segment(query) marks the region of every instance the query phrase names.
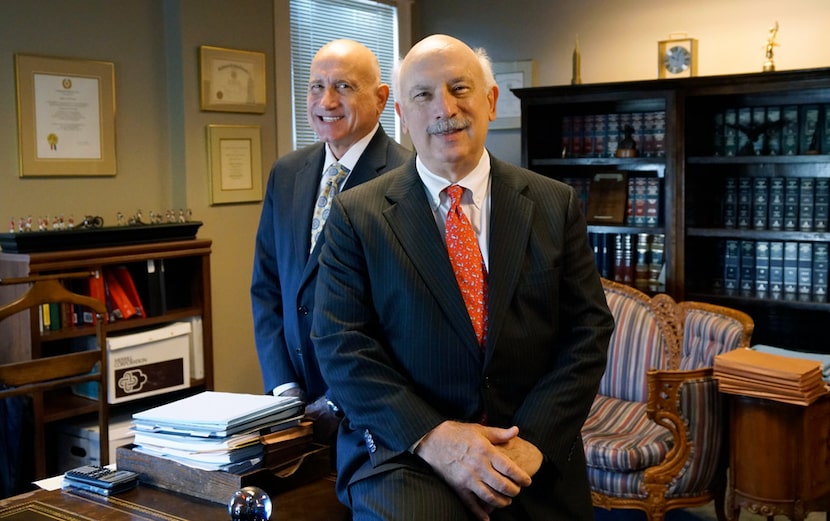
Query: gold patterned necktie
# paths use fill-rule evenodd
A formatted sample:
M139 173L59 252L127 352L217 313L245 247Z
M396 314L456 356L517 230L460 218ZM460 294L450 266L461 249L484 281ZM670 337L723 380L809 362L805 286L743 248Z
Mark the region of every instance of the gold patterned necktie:
M324 225L329 213L333 198L339 192L341 183L344 177L349 173L349 169L346 168L338 162L333 162L326 170L324 174L325 184L317 199L314 210L311 227L311 242L310 251L313 251L321 233Z
M487 290L486 269L475 233L470 222L459 205L465 188L457 185L452 185L446 189L450 202L450 208L447 215L446 224L446 242L451 263L468 312L479 343L483 347L487 331Z

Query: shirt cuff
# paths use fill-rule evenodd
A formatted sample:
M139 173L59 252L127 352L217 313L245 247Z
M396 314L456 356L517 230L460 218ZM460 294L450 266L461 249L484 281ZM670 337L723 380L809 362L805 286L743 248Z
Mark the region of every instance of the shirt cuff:
M295 382L287 382L289 383L282 384L276 387L272 391L273 396L280 396L284 392L290 389L298 388L299 384Z

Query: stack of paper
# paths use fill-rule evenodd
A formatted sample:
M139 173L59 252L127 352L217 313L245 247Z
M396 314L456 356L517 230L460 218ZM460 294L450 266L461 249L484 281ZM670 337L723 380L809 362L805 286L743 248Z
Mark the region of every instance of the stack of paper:
M777 355L746 348L741 348L716 356L714 360L714 374L718 381L719 390L726 393L758 397L794 404L808 405L821 396L828 393L828 389L822 377L821 364L817 361Z
M207 470L220 470L239 473L255 468L262 463L264 456L260 435L264 432L270 432L297 425L302 417L303 405L297 398L207 391L199 394L141 412L133 414L136 451L170 459L191 467Z

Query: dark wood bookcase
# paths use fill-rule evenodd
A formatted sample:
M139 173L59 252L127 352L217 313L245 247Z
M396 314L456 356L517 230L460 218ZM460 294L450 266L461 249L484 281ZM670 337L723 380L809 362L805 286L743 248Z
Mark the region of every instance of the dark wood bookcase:
M569 182L600 173L623 172L630 176L645 175L660 178L661 200L657 227L589 224L589 234L664 234L664 291L679 300L697 300L727 305L750 313L756 324L753 342L807 351L830 352L822 322L830 317L827 291L828 261L824 256L830 246L830 228L825 218L829 201L825 191L830 179L830 68L646 81L526 88L514 91L522 103L522 163L531 170ZM598 153L586 154L601 132L583 129L583 142L575 146L568 129L573 116L615 115L614 123L621 114L664 112L661 143L657 154L645 147L638 157L615 157L611 152L623 135L611 127ZM770 248L786 247L803 253L802 259L768 260ZM781 185L803 188L796 199L782 200ZM785 272L794 286L776 282ZM648 132L637 131L634 140L648 139ZM787 210L799 212L797 216L783 214ZM737 245L738 260L732 255Z
M126 266L140 271L150 260L156 263L163 262L166 270L165 280L168 296L165 308L158 312L147 312L147 316L109 322L104 326L108 336L138 332L197 317L201 317L204 377L190 379L190 388L165 395L154 395L128 402L110 405L110 419L114 413L149 407L159 402L172 400L179 394L214 388L210 267L211 241L206 239L192 239L118 246L25 253L0 252L0 277L11 277L81 271L102 272L115 266ZM0 323L0 362L11 362L45 354L53 350L69 349L73 342L95 334L93 325L65 325L56 330L43 330L38 313L18 313ZM46 392L41 399L33 401L33 421L46 426L47 438L46 447L35 447L36 450L54 451L54 444L49 442L50 426L56 426L61 421L81 418L97 411L97 402L66 390ZM0 288L3 302L12 301L23 288L9 286ZM47 468L47 472L56 472L55 468Z

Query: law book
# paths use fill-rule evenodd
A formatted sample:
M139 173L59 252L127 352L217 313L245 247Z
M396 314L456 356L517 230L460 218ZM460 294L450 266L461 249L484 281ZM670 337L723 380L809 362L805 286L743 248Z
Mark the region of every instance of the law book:
M724 180L723 216L722 214L723 226L726 228L733 229L737 227L738 187L737 177L731 176L727 176Z
M666 123L666 115L665 111L658 111L653 113L654 129L655 134L654 139L654 148L656 157L665 157L665 145Z
M607 142L607 151L608 157L614 157L620 140L620 115L617 113L612 113L607 115L607 131L608 135Z
M605 114L595 114L593 117L593 142L594 150L593 155L596 157L607 157L608 143L609 138L608 129L608 116Z
M770 246L769 241L764 241L760 240L756 241L755 264L755 291L758 296L764 296L769 291L770 281Z
M784 292L788 294L793 294L797 293L798 285L798 243L794 241L785 241L784 246Z
M794 231L798 230L799 222L799 204L800 180L796 177L786 177L784 187L784 223L783 227L784 231Z
M127 319L135 316L137 312L135 307L128 297L125 291L119 282L112 270L104 270L105 289L108 291L114 316L118 319Z
M813 244L813 259L812 288L812 300L815 302L827 302L828 292L828 272L830 256L828 250L830 244L826 242L818 242Z
M766 108L766 121L768 125L768 129L761 139L766 141L764 151L765 155L776 156L781 155L781 139L782 135L781 106L770 106Z
M769 246L769 287L770 293L773 298L779 298L784 290L784 245L783 241L770 241Z
M649 290L654 292L665 291L665 275L664 271L665 247L665 236L662 234L656 234L651 236L649 255Z
M756 177L752 179L752 228L756 230L763 230L767 229L768 223L769 197L769 179L766 177Z
M751 128L759 128L767 123L767 111L765 106L757 106L752 108L751 123ZM755 155L760 155L764 154L763 148L766 143L764 136L761 136L750 144Z
M800 107L799 144L799 154L806 155L818 153L818 145L820 138L819 133L820 129L819 124L819 105L806 105Z
M656 177L645 177L645 184L645 226L650 227L658 227L660 220L661 185L661 179Z
M752 215L752 178L742 177L738 179L738 193L737 216L737 228L742 229L748 229L751 227Z
M783 230L784 226L784 210L785 204L784 177L776 176L769 179L769 201L768 224L768 229L778 231Z
M755 287L755 259L756 245L754 240L740 240L740 257L741 261L740 268L740 289L743 294L751 295Z
M799 153L798 150L799 143L798 138L798 129L799 113L797 106L783 106L781 115L783 122L781 129L782 149L782 155L795 155Z
M724 272L723 276L724 284L724 289L731 291L735 291L739 289L740 283L740 274L741 258L740 241L735 239L726 239L724 247Z
M798 281L797 292L800 300L808 300L812 292L812 275L813 271L812 260L813 252L812 243L808 242L798 242L798 249L797 272Z
M112 272L126 295L127 299L134 308L137 316L143 317L147 316L142 304L142 301L132 277L126 266L120 265L112 268Z
M583 137L585 126L585 119L584 115L573 115L572 120L571 145L572 157L583 157L584 153L584 144Z
M815 189L814 178L808 177L801 177L799 180L799 215L798 219L799 225L799 230L807 232L813 231L814 221L814 201Z
M827 232L830 227L828 227L828 220L830 220L830 179L826 178L815 178L814 183L813 225L813 230L817 232Z
M753 145L750 141L747 133L739 130L738 135L738 155L754 155ZM739 107L737 115L739 127L746 129L751 127L752 123L752 107Z

